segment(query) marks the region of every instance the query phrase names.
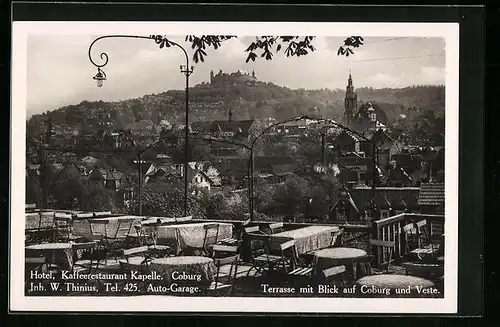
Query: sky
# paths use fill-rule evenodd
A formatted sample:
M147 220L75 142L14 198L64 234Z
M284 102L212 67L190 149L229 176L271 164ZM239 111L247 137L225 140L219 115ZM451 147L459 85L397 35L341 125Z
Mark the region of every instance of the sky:
M234 72L238 70L254 71L259 80L294 89L345 88L349 71L352 72L354 87L397 88L415 85L445 85L445 39L436 37L365 37L363 45L349 57L337 56L337 50L345 37L316 37L313 42L316 50L305 56L287 58L284 53L276 54L271 62L259 57L255 62L245 63L247 53L243 50L256 38L251 36L240 36L225 42L219 50L208 50L205 62L193 63L194 71L190 78L190 86L209 81L210 71ZM104 39L97 42L92 51L92 58L97 63L102 63L99 56L102 51L109 55L109 63L103 68L108 78L99 89L92 78L98 70L89 60L88 47L98 35L41 35L29 35L27 42L27 116L57 109L63 106L88 101L116 101L139 97L172 89L184 89L185 78L178 67L186 62L179 48L159 49L153 40L139 39ZM169 36L170 39L185 46L191 59L193 53L182 36Z

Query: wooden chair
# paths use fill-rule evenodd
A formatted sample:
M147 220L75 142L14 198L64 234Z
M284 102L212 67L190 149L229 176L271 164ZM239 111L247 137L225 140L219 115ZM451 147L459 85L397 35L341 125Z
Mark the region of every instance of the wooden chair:
M205 231L202 250L204 254L206 254L210 253L212 248L215 243L217 243L219 231L219 224L217 223L211 223L203 226Z
M346 271L347 273L346 267L342 265L343 266L337 266L325 269L321 271L321 276L322 282L330 285L335 284L339 284L342 286L347 286L348 283L346 277Z
M283 231L284 230L284 226L283 222L279 222L277 223L273 223L269 225L270 234L275 234Z
M72 245L73 251L73 255L74 259L72 269L73 271L86 272L90 273L94 270L99 268L100 264L105 262L106 258L106 252L103 250L100 251L99 246L97 242L86 242L82 243L76 243Z
M277 246L271 243L271 239L270 235L256 234L248 234L251 240L259 241L262 245L262 252L258 247L256 251L252 251L252 266L247 274L248 276L252 268L256 269L262 276L270 273L281 273L286 275L295 268L296 262L293 258L296 256L295 245L295 241L293 240L282 243Z
M250 223L250 219L247 220L242 222L238 233L237 231L237 235L233 235L233 237L226 238L219 241L216 243L221 245L238 246L242 241L242 236L244 232L244 228ZM235 231L238 229L236 229L233 224L233 230Z
M30 276L32 270L33 271L42 272L46 272L48 269L48 265L47 258L45 257L25 257L25 271L27 274L27 276Z
M119 261L120 266L122 271L137 270L137 262L139 262L141 272L147 272L148 270L149 263L152 259L149 254L149 246L141 246L138 247L127 249L122 250L122 257ZM132 263L132 259L136 259L136 262ZM122 260L125 259L125 261Z
M115 235L111 235L111 239L125 239L131 236L131 232L133 228L133 225L136 220L136 218L127 218L125 219L119 219L118 221L118 225L114 234Z
M69 215L61 215L57 213L54 216L54 225L53 229L54 233L53 237L55 242L59 241L66 242L76 242L83 239L83 236L73 235L72 231L72 227L73 218Z
M404 240L405 248L403 249L403 253L408 253L415 249L416 248L418 248L418 234L417 230L416 225L415 223L410 223L408 224L403 226L402 229Z
M207 293L214 293L217 295L224 293L227 295L232 295L236 280L238 265L240 257L237 246L216 245L215 244L212 249L212 255L216 268L216 274L214 282L211 283L207 290ZM230 272L226 273L221 271L221 269L227 270L228 267Z
M331 247L337 247L342 245L342 240L341 238L344 231L344 229L339 229L338 231L334 231L331 233L332 239L330 246Z
M390 271L390 267L392 259L393 254L394 252L395 242L391 241L378 240L374 239L370 239L369 241L369 245L376 247L378 252L379 248L382 252L382 259L385 259L385 252L389 253L388 254L388 260L385 262L379 263L379 266L376 268L372 268L373 275L374 274L384 274L391 273ZM385 265L386 266L386 270L381 270L381 267Z

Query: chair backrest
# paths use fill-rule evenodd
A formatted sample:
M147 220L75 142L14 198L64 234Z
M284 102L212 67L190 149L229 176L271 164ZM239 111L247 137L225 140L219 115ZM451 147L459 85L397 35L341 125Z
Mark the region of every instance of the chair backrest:
M427 221L426 220L422 220L416 223L417 228L420 228L427 225Z
M148 252L148 246L142 246L138 247L132 248L122 250L122 255L125 257L127 257L138 254L142 254Z
M125 238L129 236L130 236L131 231L135 221L138 219L134 218L125 218L123 219L119 219L117 225L114 236L110 237L114 239Z
M205 230L205 235L204 239L203 246L206 249L207 246L212 245L216 243L218 239L219 228L219 224L217 223L210 223L203 226Z
M387 267L386 271L388 272L390 267L390 264L392 260L392 256L394 251L395 246L395 242L393 241L389 241L373 239L370 239L369 242L370 245L382 248L382 258L386 257L385 256L384 251L385 248L388 252L388 259L386 263Z
M407 234L411 234L415 232L416 232L415 224L414 223L410 223L408 224L403 226L402 228L403 232Z
M78 250L93 249L97 247L97 243L95 242L85 242L83 243L74 243L72 246L73 249Z
M344 231L344 229L342 228L340 229L332 232L332 237L331 246L338 246L342 245L342 241L341 237Z
M294 245L295 247L295 240L291 240L280 244L280 247L281 251L284 251L293 247Z
M273 223L269 225L269 227L271 234L275 234L281 232L283 230L284 226L283 222L279 222L277 223Z
M54 232L53 236L54 240L58 240L60 236L64 241L69 241L70 236L71 232L70 227L71 229L71 224L72 220L71 215L67 215L63 213L55 213L53 219L53 232Z
M245 233L255 233L259 231L259 226L253 226L251 227L245 227L244 230Z
M269 253L270 240L270 236L265 234L257 233L247 233L246 236L250 245L250 247L252 254L259 253L263 251L267 254Z
M238 251L238 247L236 246L230 246L226 245L214 244L212 249L214 253L219 252L237 253Z
M108 236L107 225L109 224L109 220L105 219L89 219L89 222L92 235L95 236L103 237L107 238Z
M346 270L345 266L341 265L343 266L337 266L325 269L321 272L322 276L326 279L328 279L334 276L336 276L346 272Z
M230 265L229 272L227 276L227 284L229 284L229 294L231 294L234 288L234 285L236 280L238 264L240 259L240 254L235 254L230 256L221 258L214 258L214 263L216 267L215 282L215 289L216 291L220 284L220 273L221 267L226 265Z
M46 257L25 257L25 271L28 277L31 271L43 271L46 267L47 269L47 261Z

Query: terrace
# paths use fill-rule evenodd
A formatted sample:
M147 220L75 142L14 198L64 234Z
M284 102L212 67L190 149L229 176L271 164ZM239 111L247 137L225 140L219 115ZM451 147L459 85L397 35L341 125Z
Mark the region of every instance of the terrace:
M377 220L367 225L282 223L196 219L192 217L169 218L114 215L109 212L96 212L42 211L26 208L26 295L47 295L49 287L39 287L33 281L33 273L51 273L66 284L65 295L133 295L152 294L182 296L204 295L233 296L375 296L360 293L335 295L326 291L338 287L354 290L353 286L389 285L396 289L414 285L436 289L434 296L442 296L442 286L444 248L443 237L444 216L404 213ZM112 291L106 280L124 276L116 285L119 291ZM396 293L376 296L403 296ZM412 292L408 296L418 297L423 295ZM127 291L132 286L137 289L133 292ZM144 276L143 280L131 277Z

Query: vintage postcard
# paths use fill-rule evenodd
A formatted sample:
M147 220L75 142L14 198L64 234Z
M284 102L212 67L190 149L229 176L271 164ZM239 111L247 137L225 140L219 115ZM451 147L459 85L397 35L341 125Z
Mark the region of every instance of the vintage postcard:
M63 22L14 22L12 44L12 122L10 294L12 311L235 312L341 313L453 313L457 312L458 180L458 23L391 23Z

